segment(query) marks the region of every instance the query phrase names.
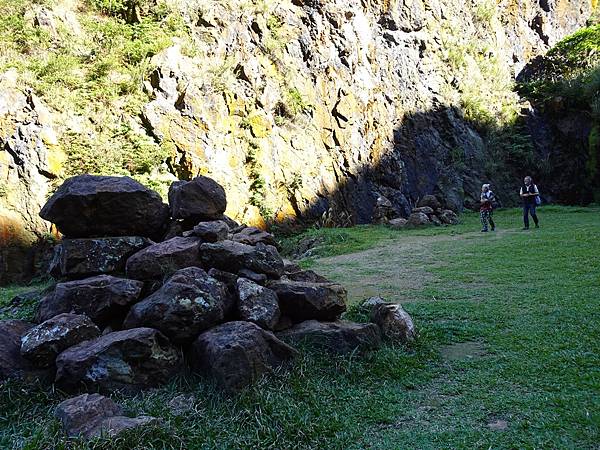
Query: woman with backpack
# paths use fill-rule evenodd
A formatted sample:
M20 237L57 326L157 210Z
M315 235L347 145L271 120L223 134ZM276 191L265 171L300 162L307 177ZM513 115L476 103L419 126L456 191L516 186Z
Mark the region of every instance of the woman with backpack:
M481 232L488 232L488 222L491 229L491 231L495 231L495 224L492 217L493 213L493 203L495 200L495 195L490 188L490 184L483 184L482 187L480 199L480 218L482 226Z
M524 178L524 183L521 187L520 192L520 196L523 201L523 214L524 226L523 230L529 230L529 214L531 214L536 228L539 228L539 221L536 212L536 206L540 204L541 202L538 189L536 185L532 183L532 179L529 175Z

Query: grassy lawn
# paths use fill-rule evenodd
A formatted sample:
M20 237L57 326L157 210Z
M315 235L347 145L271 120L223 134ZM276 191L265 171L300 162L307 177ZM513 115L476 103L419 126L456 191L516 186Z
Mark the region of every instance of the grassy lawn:
M497 211L498 232L480 234L477 215L465 214L459 226L400 231L371 226L342 230L313 230L307 234L324 237L315 257L302 263L348 286L351 304L374 294L401 301L420 329L420 338L412 348L388 345L370 354L334 358L305 351L290 370L277 373L234 398L224 397L194 377L177 379L170 386L132 398L114 397L125 405L128 415L149 414L162 418L164 426L126 435L116 441L64 442L51 411L66 395L51 389L26 390L15 381L0 385L0 448L40 449L55 448L217 448L435 449L440 448L556 448L599 449L600 439L600 208L541 207L541 229L523 232L518 210ZM14 293L15 287L0 291L0 308ZM170 406L171 399L184 394L184 409ZM356 308L351 308L349 318L364 319Z

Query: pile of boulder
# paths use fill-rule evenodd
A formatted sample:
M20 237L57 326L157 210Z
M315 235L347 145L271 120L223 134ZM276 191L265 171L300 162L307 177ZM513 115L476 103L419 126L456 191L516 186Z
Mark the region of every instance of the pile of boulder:
M458 215L452 210L443 208L439 200L434 195L426 195L421 198L417 204L418 206L412 209L410 216L407 218L396 218L392 219L387 222L390 227L397 229L430 225L434 225L438 226L445 225L454 225L459 223Z
M238 224L223 214L227 204L224 189L207 176L174 183L169 192L169 205L163 203L159 195L130 178L83 175L68 179L47 202L39 215L55 224L64 236L55 249L50 271L58 281L39 301L34 324L16 320L0 321L0 379L17 376L49 380L64 391L92 393L133 392L165 384L186 369L205 376L225 390L233 393L255 381L259 376L287 363L299 352L292 346L304 342L338 353L377 348L383 336L398 338L390 326L394 305L378 304L373 323L354 323L339 319L346 309L347 290L310 270L303 270L280 256L275 238L269 232ZM93 436L106 424L118 430L133 424L150 422L148 418L124 420L109 400L85 395L65 401L57 413L64 423L70 423L69 410L85 418L90 410L97 419L80 433ZM411 330L399 338L405 342L414 338L414 325ZM99 405L107 406L108 413L96 414Z

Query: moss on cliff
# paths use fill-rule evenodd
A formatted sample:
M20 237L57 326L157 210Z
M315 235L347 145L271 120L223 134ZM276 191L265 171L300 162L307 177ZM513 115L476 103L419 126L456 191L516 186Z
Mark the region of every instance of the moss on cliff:
M138 115L142 105L149 100L143 84L151 71L150 58L172 44L174 38L184 38L187 31L179 14L174 14L164 2L150 4L90 0L71 8L58 1L46 0L34 5L29 0L7 0L0 5L0 73L11 68L17 69L22 89L32 89L51 109L56 128L60 130L60 145L68 155L64 176L83 173L131 175L150 184L160 184L159 177L154 176L158 168L169 156L168 151L153 141L132 118ZM131 6L135 11L136 19L123 15Z

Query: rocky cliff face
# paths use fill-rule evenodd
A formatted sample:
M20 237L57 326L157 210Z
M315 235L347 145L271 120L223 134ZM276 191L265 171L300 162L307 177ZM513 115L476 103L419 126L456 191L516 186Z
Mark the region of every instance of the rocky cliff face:
M425 194L435 193L450 207L459 210L476 196L483 178L487 143L478 131L483 126L503 127L519 113L521 106L511 87L515 75L529 60L584 24L591 11L590 0L533 1L529 0L372 0L197 1L175 0L141 7L142 25L152 8L167 8L185 24L182 31L146 64L151 70L143 73L144 94L133 102L117 93L106 112L78 97L78 110L47 96L45 92L29 91L28 65L5 71L9 65L4 58L0 86L0 210L3 223L3 243L28 243L50 229L35 214L47 196L54 178L75 173L82 159L72 144L86 138L88 147L121 148L123 132L111 130L116 122L127 125L126 136L135 135L134 154L139 147L157 149L148 168L148 179L156 184L205 173L220 182L228 193L228 215L250 224L264 224L264 220L282 221L299 217L360 223L370 222L383 196L391 203L394 215L406 215L417 200ZM50 51L74 47L80 61L94 61L84 44L89 40L90 18L102 23L102 15L73 0L33 9L25 19L51 37ZM119 86L125 76L117 69L98 75ZM118 168L122 174L131 169L130 157L123 158ZM2 270L8 270L10 255L0 254ZM109 116L106 137L100 131L103 116Z

